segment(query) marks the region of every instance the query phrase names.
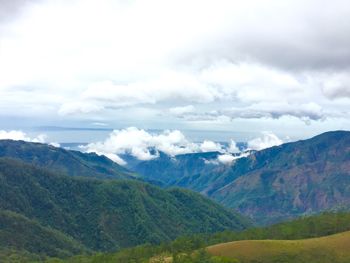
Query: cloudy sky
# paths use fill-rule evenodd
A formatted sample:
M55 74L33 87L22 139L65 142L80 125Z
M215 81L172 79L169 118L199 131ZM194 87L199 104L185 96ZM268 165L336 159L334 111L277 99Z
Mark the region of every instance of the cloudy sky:
M238 1L208 0L179 0L175 1L159 0L72 0L68 1L22 0L0 0L0 129L4 134L13 130L24 131L37 127L57 126L61 127L117 129L121 132L128 128L191 131L200 131L208 135L210 130L231 133L235 140L247 140L262 132L276 134L281 138L305 138L327 130L350 129L350 5L348 1L298 0L252 0Z

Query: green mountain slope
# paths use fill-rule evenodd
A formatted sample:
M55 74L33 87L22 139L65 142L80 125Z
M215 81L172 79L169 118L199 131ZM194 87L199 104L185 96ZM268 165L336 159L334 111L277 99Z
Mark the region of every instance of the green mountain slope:
M0 157L8 157L18 159L24 162L52 170L72 176L79 176L100 178L121 179L132 179L134 175L128 170L112 161L104 156L99 156L94 153L84 153L77 151L65 150L65 149L52 146L45 144L20 141L6 140L0 140Z
M6 249L25 250L33 254L39 255L47 255L53 257L65 257L75 255L75 254L87 252L88 250L71 238L60 232L44 226L34 220L31 220L19 214L10 211L0 210L0 247L2 250Z
M0 157L0 209L10 210L38 222L43 226L47 226L57 230L73 238L88 248L94 250L107 251L149 242L155 243L172 239L180 235L202 232L206 233L220 231L226 229L244 229L248 223L238 215L199 195L186 190L174 189L166 191L154 186L133 180L129 181L115 180L103 180L83 178L76 178L57 174L18 161Z

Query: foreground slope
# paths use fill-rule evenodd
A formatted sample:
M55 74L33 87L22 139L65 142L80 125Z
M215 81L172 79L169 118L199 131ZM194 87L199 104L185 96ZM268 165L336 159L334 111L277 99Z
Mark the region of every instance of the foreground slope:
M276 240L272 244L277 244L282 240L294 240L326 236L350 230L350 212L342 212L340 213L323 213L319 215L299 218L295 220L277 224L268 227L250 228L246 230L238 232L234 231L226 231L213 234L199 234L180 237L173 241L156 245L145 245L132 248L124 249L116 253L99 253L94 255L84 256L77 256L61 262L103 262L107 263L112 262L121 262L125 263L134 262L171 262L172 258L176 263L211 263L228 262L238 263L234 258L221 258L206 254L204 249L209 246L240 240L268 240ZM322 262L327 263L348 263L349 261L341 261L337 258L328 250L323 250L320 252L314 250L301 253L301 257L297 257L290 255L277 256L271 253L272 259L269 257L267 262L258 260L249 263L257 262L270 263L304 263ZM329 260L327 261L318 261L320 258ZM241 263L248 262L243 259ZM267 256L271 255L267 252Z
M21 141L5 140L0 140L0 157L8 157L17 159L30 164L56 171L72 176L79 176L100 178L121 179L133 179L133 174L121 166L104 156L100 156L94 153L84 153L77 151L66 150L62 148L40 143L34 143Z
M48 226L69 236L89 249L94 250L108 251L149 242L155 243L172 239L180 235L203 232L207 233L229 229L241 230L247 226L246 221L236 214L228 210L200 195L187 190L171 189L166 191L154 186L136 181L104 180L71 177L57 174L18 161L0 157L0 209L13 211L39 223L43 226Z
M237 259L241 262L259 262L263 263L274 262L288 262L309 263L314 262L323 263L350 262L350 231L329 236L324 237L300 240L249 240L232 242L214 245L207 248L208 252L213 255L219 256L223 256Z

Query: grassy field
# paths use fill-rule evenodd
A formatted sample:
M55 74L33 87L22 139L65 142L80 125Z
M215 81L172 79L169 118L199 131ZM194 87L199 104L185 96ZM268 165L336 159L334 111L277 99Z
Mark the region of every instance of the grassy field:
M325 237L297 240L252 240L238 241L214 245L207 248L208 252L213 255L219 256L223 256L238 259L241 263L250 262L258 263L287 262L308 262L306 263L316 262L321 263L350 262L350 231Z

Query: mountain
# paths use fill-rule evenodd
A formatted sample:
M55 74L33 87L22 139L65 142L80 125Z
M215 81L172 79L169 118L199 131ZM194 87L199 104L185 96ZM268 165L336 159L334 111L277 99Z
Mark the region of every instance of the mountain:
M65 150L65 149L45 144L20 141L6 140L0 140L0 157L8 157L18 159L24 162L52 170L72 176L78 176L114 179L130 179L134 178L134 174L104 156L100 156L94 153L84 153L77 151Z
M250 216L256 221L263 224L275 222L305 214L315 213L326 210L335 209L350 209L350 132L342 131L325 133L310 139L281 145L257 152L234 163L226 172L222 174L217 182L204 190L210 196L228 207L234 208L246 215Z
M325 133L310 139L289 143L252 153L247 157L235 160L231 165L225 165L215 162L219 153L204 153L181 155L173 157L162 155L157 159L141 162L137 165L129 168L139 173L146 179L150 178L155 181L161 181L164 186L178 186L194 190L214 199L227 207L236 209L241 213L252 218L259 224L269 224L306 214L310 214L331 209L350 209L350 131L335 131Z
M80 244L82 250L105 251L115 250L144 243L157 243L173 239L180 235L196 233L207 233L230 229L242 230L250 224L237 214L200 195L187 190L175 189L164 190L152 185L134 180L104 180L92 178L74 177L55 173L46 169L31 165L14 159L0 158L0 209L17 213L9 215L28 225L30 234L25 231L17 231L15 226L10 224L0 225L0 233L13 232L18 236L14 239L9 235L3 235L3 244L10 244L33 253L37 252L30 243L19 241L31 239L34 224L39 233L44 233L43 241L50 235L58 241L57 249L62 245L60 240L68 239L73 241L65 244ZM48 253L44 246L41 253ZM51 255L56 253L58 257L62 254L51 251ZM67 253L73 253L74 245ZM54 231L49 232L48 227Z

